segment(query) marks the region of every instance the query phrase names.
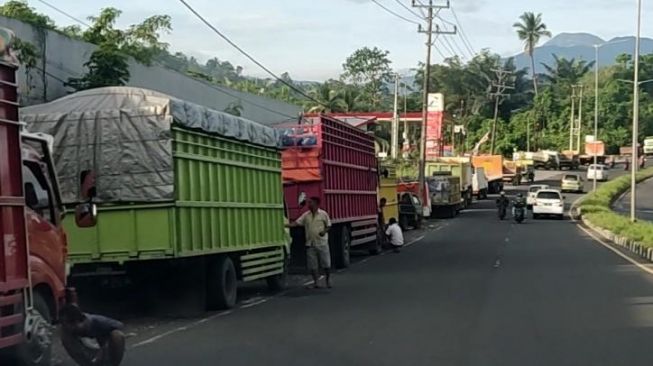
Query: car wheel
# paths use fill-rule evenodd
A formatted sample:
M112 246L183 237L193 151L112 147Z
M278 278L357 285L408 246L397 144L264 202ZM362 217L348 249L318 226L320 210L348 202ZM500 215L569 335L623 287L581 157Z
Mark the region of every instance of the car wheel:
M534 221L535 220L539 219L539 214L535 214L534 212L533 217Z

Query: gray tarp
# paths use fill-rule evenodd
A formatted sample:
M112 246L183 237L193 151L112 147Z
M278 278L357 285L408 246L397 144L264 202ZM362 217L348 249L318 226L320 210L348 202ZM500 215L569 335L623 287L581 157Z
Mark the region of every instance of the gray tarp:
M79 92L51 102L21 109L21 120L27 123L29 131L46 133L54 136L55 143L53 155L58 172L64 203L80 202L79 187L81 171L90 170L96 172L97 202L158 202L174 200L174 186L171 125L174 123L181 126L268 147L277 147L279 143L278 131L248 120L178 99L150 90L128 87L108 87Z

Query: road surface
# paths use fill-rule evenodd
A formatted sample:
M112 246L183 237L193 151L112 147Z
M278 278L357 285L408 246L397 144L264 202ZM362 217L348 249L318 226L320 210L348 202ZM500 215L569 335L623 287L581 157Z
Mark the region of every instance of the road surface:
M653 221L653 179L650 179L637 185L637 193L636 198L637 202L636 207L636 216L641 220ZM620 199L616 201L613 208L617 211L626 214L630 214L630 205L631 195L629 190L627 193L623 195Z
M572 365L650 365L653 360L647 341L653 338L653 277L599 244L570 221L527 220L523 225L497 221L492 200L475 204L470 210L436 228L425 231L423 239L404 249L402 253L371 257L336 275L333 290L295 289L276 297L268 298L232 312L214 314L208 318L187 322L149 339L132 339L124 365L194 365L264 365L268 366L319 365L471 365L475 366ZM557 180L556 175L549 175L552 184ZM577 195L567 195L569 202Z

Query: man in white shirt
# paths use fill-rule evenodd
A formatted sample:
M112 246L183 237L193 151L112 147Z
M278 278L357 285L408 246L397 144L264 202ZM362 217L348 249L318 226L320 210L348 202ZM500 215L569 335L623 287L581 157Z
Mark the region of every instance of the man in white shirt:
M390 218L388 226L385 233L393 247L393 251L396 253L400 253L400 249L404 243L403 233L401 228L398 224L395 218Z
M289 225L291 227L302 226L305 230L306 241L305 239L307 262L307 266L313 278L314 282L312 288L319 288L318 281L320 268L324 271L326 280L326 287L331 289L330 272L331 263L328 238L328 232L331 226L330 218L326 212L319 208L320 201L318 197L313 197L308 200L309 210L303 214L293 223Z

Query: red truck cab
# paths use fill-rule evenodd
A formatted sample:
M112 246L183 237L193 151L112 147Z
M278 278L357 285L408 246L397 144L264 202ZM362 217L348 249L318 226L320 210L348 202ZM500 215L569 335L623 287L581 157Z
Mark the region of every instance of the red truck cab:
M48 136L29 134L21 131L23 127L18 121L18 96L16 80L17 65L13 60L8 45L13 35L8 31L0 29L0 37L5 47L0 51L3 57L0 62L0 287L0 364L4 364L2 357L9 358L12 365L49 365L52 340L51 324L56 318L57 312L65 297L66 265L67 246L65 234L60 223L64 212L59 193L54 167L51 156Z

